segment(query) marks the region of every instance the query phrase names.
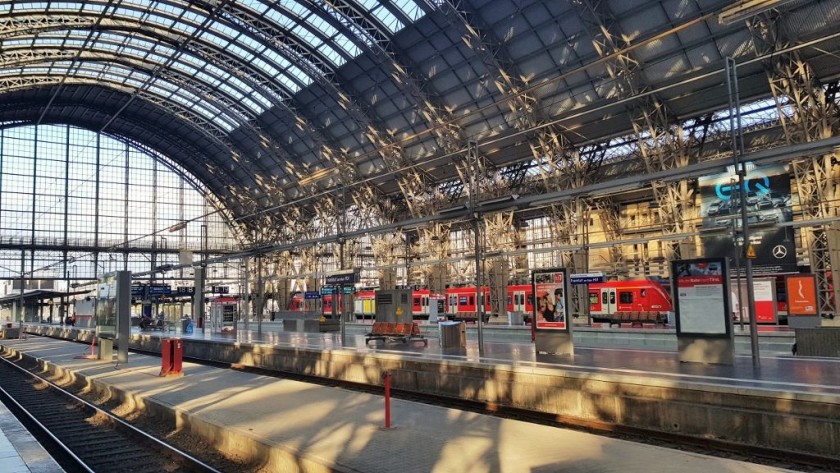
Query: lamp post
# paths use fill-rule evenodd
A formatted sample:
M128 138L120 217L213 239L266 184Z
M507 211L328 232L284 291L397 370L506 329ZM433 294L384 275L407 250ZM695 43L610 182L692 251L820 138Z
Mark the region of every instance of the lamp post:
M738 87L737 70L734 59L727 57L725 61L726 67L726 79L729 95L729 119L732 136L733 160L738 177L738 190L744 248L748 248L750 244L748 219L747 214L746 169L741 157L744 151L743 136L740 132L741 128L739 93ZM752 260L745 257L745 272L747 287L748 308L753 367L759 367L760 363L757 333L757 323L755 317L755 298L753 292Z

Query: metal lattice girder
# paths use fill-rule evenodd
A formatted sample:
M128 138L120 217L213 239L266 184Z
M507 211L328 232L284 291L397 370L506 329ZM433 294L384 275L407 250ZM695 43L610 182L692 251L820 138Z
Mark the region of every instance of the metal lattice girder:
M499 212L492 214L483 216L486 232L486 246L485 251L491 252L500 251L510 251L515 250L520 242L518 230L514 224L514 212L509 211L507 212Z
M683 140L684 133L681 126L668 111L666 105L656 98L655 94L646 94L649 88L641 76L641 64L623 50L630 44L619 29L619 24L610 11L607 0L574 0L582 9L581 19L589 29L595 49L602 58L613 56L605 65L608 74L614 81L623 97L641 97L627 109L632 118L631 123L638 140L637 145L642 159L649 173L688 165L695 157L690 152L693 148ZM659 206L660 217L666 232L680 233L692 225L693 191L686 181L673 183L657 182L652 185L654 196ZM674 247L675 256L679 256L680 248Z
M622 233L621 216L620 205L608 197L595 200L596 211L599 218L604 235L605 241L620 241ZM609 266L610 270L609 275L615 277L623 277L627 275L623 246L617 244L608 248L608 257L606 262Z
M455 27L463 32L463 40L483 63L490 72L495 75L494 83L501 96L505 97L511 112L508 121L514 128L522 130L534 127L539 123L536 113L538 106L534 97L525 92L530 87L520 79L526 75L520 72L516 62L512 60L502 40L496 36L491 28L483 22L481 16L473 13L465 2L460 0L442 0L436 3L446 19Z
M772 54L764 64L772 94L775 101L787 142L793 144L808 142L837 135L840 131L840 108L835 100L829 100L829 88L819 83L811 67L801 56L798 51L785 51L791 41L777 25L779 20L775 13L766 13L749 20L748 25L753 36L754 46L758 55ZM817 157L794 160L791 164L800 200L800 208L804 218L827 218L837 215L837 200L840 196L840 171L835 164L839 156L833 153ZM823 227L818 227L812 230L804 228L812 273L816 275L820 295L821 313L826 314L836 314L836 284L832 284L834 265L831 255L840 249L840 239L829 237L834 235L833 230Z

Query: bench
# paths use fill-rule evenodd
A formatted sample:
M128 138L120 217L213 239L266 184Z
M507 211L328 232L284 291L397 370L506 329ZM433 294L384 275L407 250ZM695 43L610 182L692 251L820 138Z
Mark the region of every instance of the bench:
M623 323L629 323L633 326L641 327L645 323L652 323L656 326L662 325L663 327L667 327L667 315L659 312L651 311L623 311L619 312L616 312L609 317L609 327L612 327L614 324L619 326Z
M422 341L424 346L428 346L428 341L420 331L419 323L414 322L404 323L382 322L374 322L370 333L366 334L366 344L372 340L393 341L401 341L404 343L411 341Z

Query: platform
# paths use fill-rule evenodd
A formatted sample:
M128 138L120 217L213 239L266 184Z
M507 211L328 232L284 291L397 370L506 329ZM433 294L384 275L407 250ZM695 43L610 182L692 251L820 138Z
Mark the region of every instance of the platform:
M266 469L279 471L414 472L460 471L481 472L595 472L650 473L652 458L660 471L701 472L759 472L782 471L774 468L597 436L580 432L393 399L392 411L394 429L384 429L383 399L379 396L185 363L184 378L158 378L160 358L131 353L128 364L115 368L113 363L78 359L80 344L32 336L26 340L0 340L5 348L36 357L58 371L68 371L99 388L106 388L153 411L176 412L184 426L214 439L223 450L264 459Z
M14 416L3 403L0 403L0 472L7 473L60 473L64 471L41 445Z

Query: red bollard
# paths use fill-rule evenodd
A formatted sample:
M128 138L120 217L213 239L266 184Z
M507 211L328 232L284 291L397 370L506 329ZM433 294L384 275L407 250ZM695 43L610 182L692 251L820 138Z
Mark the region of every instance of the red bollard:
M172 339L172 348L173 352L172 359L172 369L170 374L175 375L182 375L183 342L183 340L179 338Z
M385 372L385 379L384 383L385 387L385 428L390 430L391 426L390 403L390 393L391 375L389 372Z
M167 338L162 338L160 342L161 344L161 370L159 376L165 376L169 375L172 367L172 362L171 358L172 356L171 339Z

